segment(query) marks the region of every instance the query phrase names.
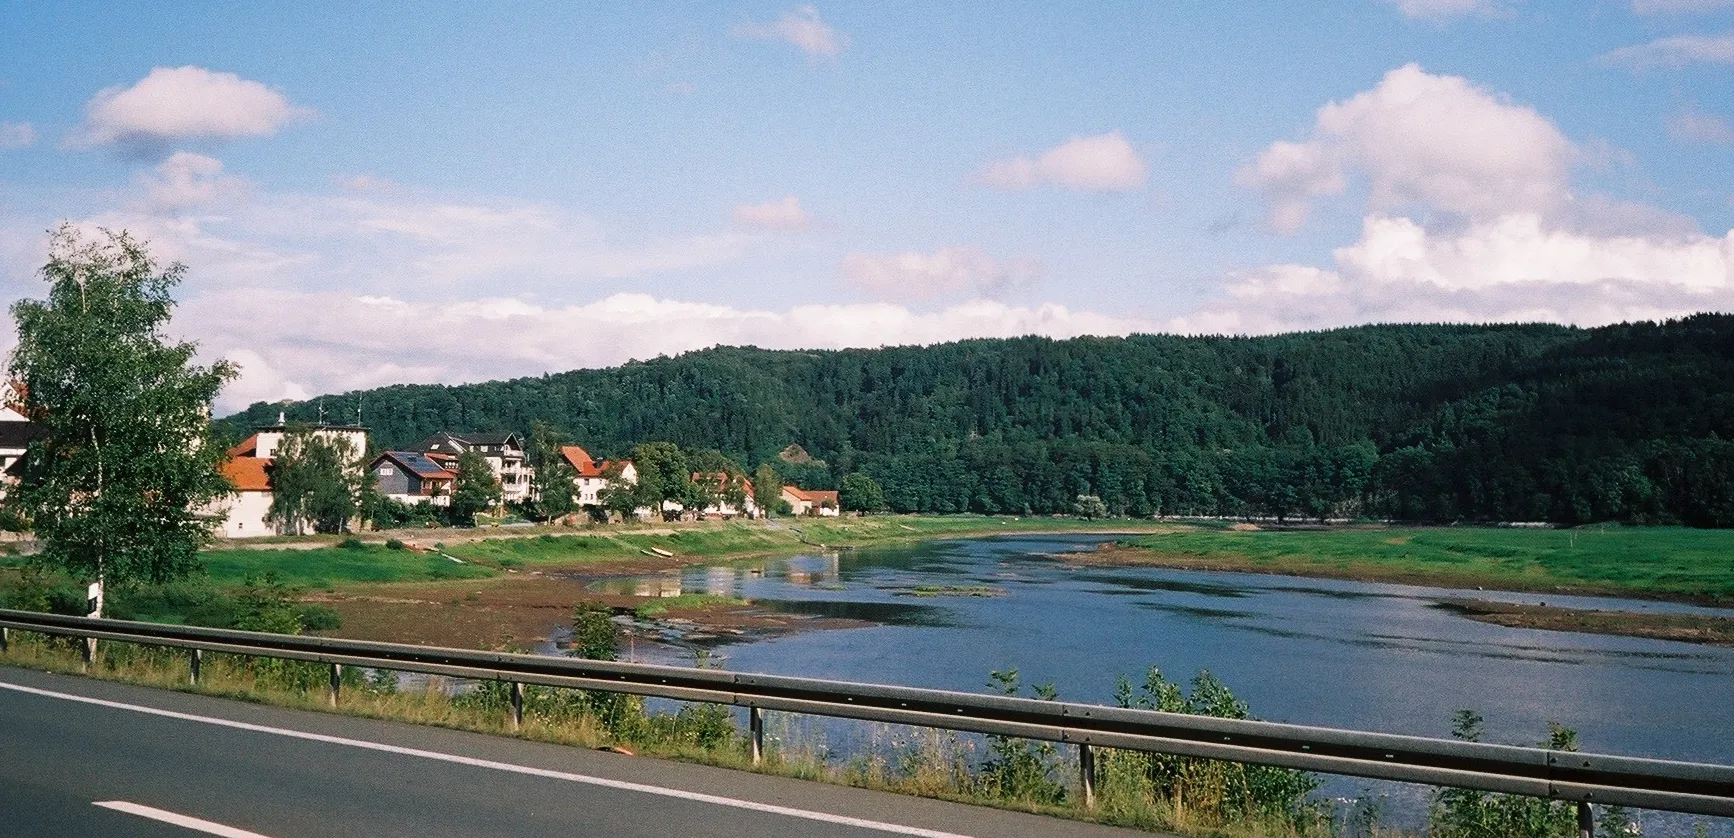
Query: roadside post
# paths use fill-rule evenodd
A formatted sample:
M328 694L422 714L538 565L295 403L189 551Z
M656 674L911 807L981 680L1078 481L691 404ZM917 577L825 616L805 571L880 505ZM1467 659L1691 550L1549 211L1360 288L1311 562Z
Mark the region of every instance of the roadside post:
M1079 743L1078 748L1079 772L1081 795L1083 804L1086 809L1094 809L1096 804L1095 783L1095 760L1092 746L1087 743Z
M763 711L759 706L749 706L748 711L751 764L757 766L761 764L763 755L764 723Z
M87 590L87 617L94 618L101 618L103 609L103 586L100 579L90 584ZM87 637L82 644L82 655L81 666L86 672L96 657L97 639L93 637Z

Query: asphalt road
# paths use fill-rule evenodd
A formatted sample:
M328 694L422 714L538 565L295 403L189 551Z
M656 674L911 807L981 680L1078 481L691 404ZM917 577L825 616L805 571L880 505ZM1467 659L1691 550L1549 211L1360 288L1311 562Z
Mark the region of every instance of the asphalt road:
M719 836L871 836L1105 838L1139 833L1029 815L734 771L417 726L261 706L0 666L0 836L228 836L232 838L322 836Z

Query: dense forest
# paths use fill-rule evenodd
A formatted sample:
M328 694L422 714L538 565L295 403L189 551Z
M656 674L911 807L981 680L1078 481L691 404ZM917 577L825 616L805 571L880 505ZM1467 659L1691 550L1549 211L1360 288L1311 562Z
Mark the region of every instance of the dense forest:
M598 456L620 455L636 443L655 440L721 450L749 470L767 461L810 488L828 488L855 471L875 477L894 511L1027 513L1070 511L1080 495L1099 496L1113 514L1248 515L1294 518L1374 517L1437 521L1680 522L1696 526L1734 526L1734 316L1705 314L1674 321L1584 329L1547 325L1391 325L1261 337L1022 338L868 350L800 351L718 348L609 368L460 386L401 385L284 405L261 403L222 421L237 435L286 411L291 420L352 419L358 404L380 447L405 446L436 431L526 431L534 420L548 423ZM811 456L778 456L793 444Z

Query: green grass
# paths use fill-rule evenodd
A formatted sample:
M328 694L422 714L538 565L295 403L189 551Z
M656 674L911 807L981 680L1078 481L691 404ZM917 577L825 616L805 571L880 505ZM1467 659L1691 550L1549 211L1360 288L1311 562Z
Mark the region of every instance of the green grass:
M876 516L832 519L786 518L774 522L742 521L704 525L676 525L673 532L656 532L661 525L609 527L526 536L507 536L445 545L443 551L468 563L461 565L435 555L388 549L374 543L358 549L324 546L303 550L290 549L222 548L202 553L212 583L223 585L240 584L247 575L274 572L286 584L316 589L344 583L405 582L487 577L504 568L569 567L644 559L647 551L661 550L683 559L727 558L769 554L795 554L821 544L831 547L854 547L951 537L967 537L1016 532L1134 531L1155 526L1151 522L959 516Z
M635 611L636 616L642 619L656 619L671 610L700 608L712 605L745 605L747 600L729 596L709 594L684 594L677 596L657 599L639 606Z
M1443 584L1534 590L1578 589L1674 598L1734 601L1734 530L1706 530L1671 527L1622 527L1609 525L1562 530L1455 527L1419 528L1372 528L1246 532L1205 529L1127 539L1124 544L1148 550L1154 560L1173 559L1184 565L1211 564L1262 571L1407 581L1435 580Z
M498 571L472 564L459 564L437 555L370 545L359 549L330 548L266 550L254 549L213 550L201 554L211 583L219 585L239 585L249 576L262 576L268 572L275 573L280 582L295 587L323 588L341 582L406 582L493 577Z

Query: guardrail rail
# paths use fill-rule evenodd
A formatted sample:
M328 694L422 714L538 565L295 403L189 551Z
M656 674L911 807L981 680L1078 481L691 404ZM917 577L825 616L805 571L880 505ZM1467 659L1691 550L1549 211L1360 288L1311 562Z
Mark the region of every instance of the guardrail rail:
M1734 818L1734 766L1522 747L960 692L703 669L274 634L0 610L0 653L4 653L11 630L84 638L87 661L97 639L189 649L189 677L197 684L204 651L325 663L331 667L329 703L338 703L342 666L352 666L510 683L512 725L522 724L524 684L535 684L740 706L748 709L750 750L755 765L762 759L764 710L891 723L1077 745L1079 778L1086 807L1094 798L1093 748L1105 747L1291 768L1326 773L1523 795L1576 802L1580 835L1592 833L1592 803Z

